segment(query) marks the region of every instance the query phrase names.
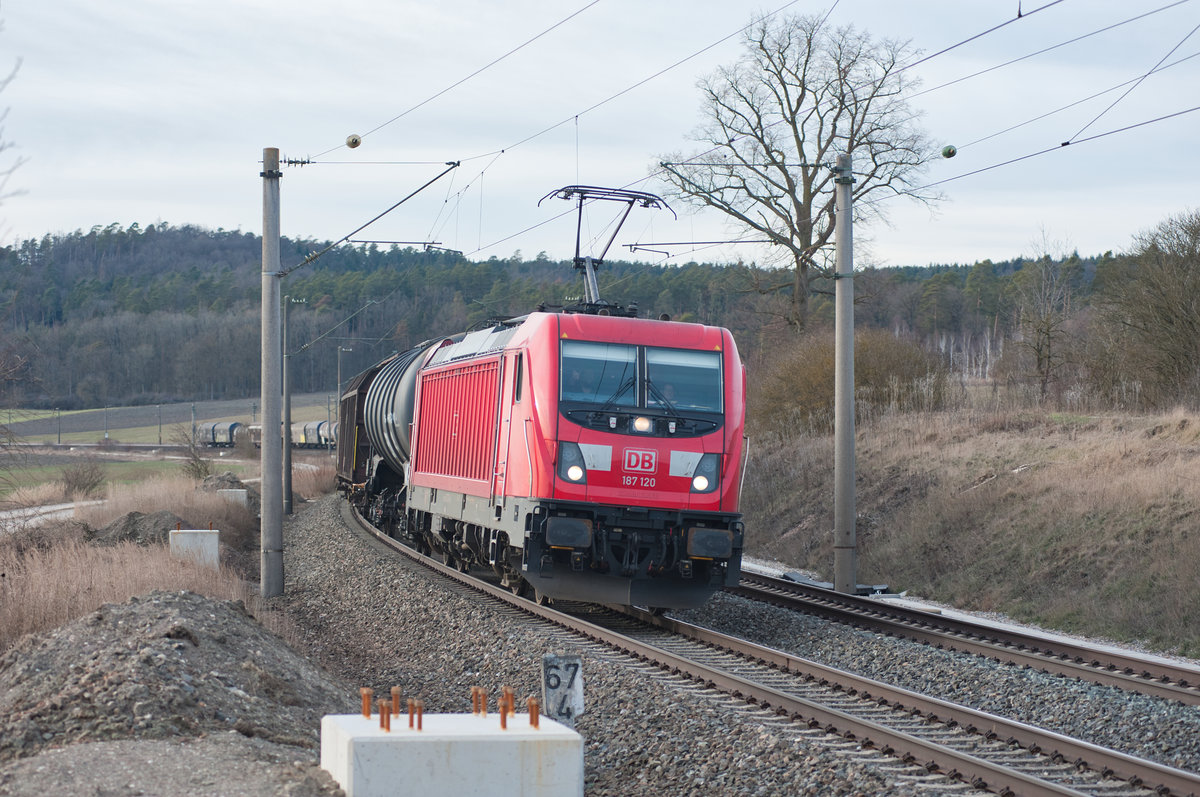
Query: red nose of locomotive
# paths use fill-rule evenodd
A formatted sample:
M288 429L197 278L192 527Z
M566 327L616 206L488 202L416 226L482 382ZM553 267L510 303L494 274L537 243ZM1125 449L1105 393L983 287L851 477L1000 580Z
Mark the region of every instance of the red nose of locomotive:
M556 498L605 504L736 513L738 457L742 442L741 369L731 342L724 339L723 330L678 324L653 324L621 342L588 341L569 336L561 341Z
M560 499L665 509L711 511L736 511L736 479L726 477L727 472L736 472L736 468L727 468L722 451L707 451L706 446L721 442L721 438L684 440L667 437L632 438L628 436L583 429L576 440L564 440L559 443L557 494Z

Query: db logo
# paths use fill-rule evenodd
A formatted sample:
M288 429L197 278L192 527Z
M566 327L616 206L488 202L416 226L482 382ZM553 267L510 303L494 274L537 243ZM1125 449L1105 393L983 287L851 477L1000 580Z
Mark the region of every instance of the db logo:
M656 471L657 452L653 450L624 449L624 462L623 469L627 472L643 472L652 473Z

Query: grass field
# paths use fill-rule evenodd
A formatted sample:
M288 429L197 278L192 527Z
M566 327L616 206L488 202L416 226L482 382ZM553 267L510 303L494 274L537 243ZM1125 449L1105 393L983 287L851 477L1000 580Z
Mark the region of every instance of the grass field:
M88 458L101 468L105 483L118 486L134 484L158 476L179 474L181 461L177 459L122 461L108 461ZM9 484L0 484L0 500L5 500L17 491L28 490L49 482L60 481L64 470L70 464L61 462L62 457L52 457L53 461L45 464L33 464L10 472ZM228 469L239 475L247 470L243 463L230 460ZM42 460L41 456L33 460Z
M0 419L19 442L38 444L94 444L106 441L117 443L170 445L172 441L188 434L194 417L196 423L234 421L246 424L261 422L257 399L238 399L206 402L188 402L130 407L115 407L66 412L17 408L0 411ZM291 412L293 423L336 419L336 408L327 394L306 394L293 396Z

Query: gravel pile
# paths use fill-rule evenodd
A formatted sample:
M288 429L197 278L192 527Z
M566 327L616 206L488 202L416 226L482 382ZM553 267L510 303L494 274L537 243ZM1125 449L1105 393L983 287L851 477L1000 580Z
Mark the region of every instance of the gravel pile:
M0 770L0 794L41 794L72 793L73 772L80 772L78 786L115 780L118 791L92 790L83 793L166 794L142 780L136 789L129 786L137 753L113 754L132 739L173 742L177 753L155 757L172 767L173 794L203 793L207 783L219 794L240 793L216 786L230 773L219 766L214 773L180 763L210 747L237 745L237 757L283 765L271 772L272 782L292 794L316 793L333 782L315 765L321 715L344 709L348 687L325 674L262 627L239 602L215 601L190 593L154 592L125 604L112 604L48 633L24 637L0 659L0 764L17 762ZM101 772L106 755L113 765ZM180 741L204 743L190 747Z

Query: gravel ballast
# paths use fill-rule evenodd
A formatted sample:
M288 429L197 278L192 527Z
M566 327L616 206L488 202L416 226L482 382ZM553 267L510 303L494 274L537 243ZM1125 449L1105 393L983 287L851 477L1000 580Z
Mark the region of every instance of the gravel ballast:
M766 712L627 661L463 591L434 582L346 523L341 500L331 497L300 507L285 525L285 595L270 602L294 627L296 652L260 629L239 605L172 593L155 593L123 606L109 607L50 634L29 637L0 660L0 795L51 794L74 767L127 768L126 790L104 787L111 794L243 794L331 795L339 790L317 766L319 715L358 711L360 685L424 700L426 712L470 712L470 687L483 686L493 697L509 685L519 697L540 696L541 659L546 653L582 655L586 709L576 724L585 741L585 790L588 795L964 794L970 788L915 771L850 742L780 720ZM703 608L676 616L856 672L1188 769L1200 770L1200 710L857 631L721 594ZM143 760L167 761L170 756L134 752L128 744L169 744L208 761L209 772L190 766L190 788L170 792L128 779L158 772ZM267 771L275 790L262 792L260 777Z

